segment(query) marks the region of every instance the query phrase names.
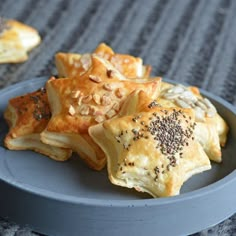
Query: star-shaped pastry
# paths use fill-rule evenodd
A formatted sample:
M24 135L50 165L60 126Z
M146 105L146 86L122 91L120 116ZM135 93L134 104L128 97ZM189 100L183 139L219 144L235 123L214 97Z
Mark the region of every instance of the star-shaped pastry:
M122 74L129 79L145 79L149 78L151 70L151 66L147 65L143 65L143 62L141 58L125 54L118 54L113 51L107 44L101 43L94 51L92 54L95 54L107 60ZM77 78L81 75L86 72L91 65L91 53L82 54L70 53L66 53L60 52L55 55L55 62L57 69L59 77Z
M107 60L126 77L130 79L148 79L150 75L151 70L151 66L147 65L143 65L143 61L140 57L136 57L126 54L120 54L113 51L111 47L110 47L104 43L102 43L95 49L94 53L106 59Z
M41 42L41 39L36 29L33 28L18 21L14 20L10 20L4 19L0 17L0 63L16 63L25 61L29 58L28 57L27 53L35 47Z
M194 135L195 123L194 113L192 109L174 108L166 108L160 107L154 102L149 102L146 107L136 101L150 101L150 98L142 91L135 91L130 96L122 115L106 121L104 123L89 127L89 134L105 153L107 158L107 166L110 181L116 185L130 188L134 188L138 191L150 193L153 197L160 197L171 196L179 194L182 184L193 175L211 168L210 162L202 147L196 139ZM125 109L132 107L137 104L138 112L130 114L130 111ZM129 115L124 115L126 110Z
M42 88L37 91L13 98L9 100L7 108L4 113L4 117L8 123L10 128L8 133L5 138L4 143L6 147L12 150L27 150L27 149L36 151L50 157L51 158L58 161L64 161L68 159L71 154L71 150L52 146L44 143L40 141L40 134L46 127L51 116L46 92L45 88Z
M104 153L94 142L88 134L88 128L92 125L102 122L115 116L118 112L121 105L129 94L135 90L143 90L150 98L156 98L159 92L161 80L160 78L155 78L149 81L139 80L129 80L123 75L108 61L94 54L91 57L91 65L87 71L79 77L75 79L71 78L62 78L48 81L46 85L48 97L52 113L52 116L46 128L41 135L41 140L48 144L60 147L69 148L78 153L88 164L91 168L99 170L104 167L106 160Z

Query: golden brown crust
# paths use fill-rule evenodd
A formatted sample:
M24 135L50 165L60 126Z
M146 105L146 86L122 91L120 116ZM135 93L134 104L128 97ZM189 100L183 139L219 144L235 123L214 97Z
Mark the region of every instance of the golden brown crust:
M4 117L9 125L9 131L5 138L4 143L7 148L14 150L23 150L30 149L48 156L55 160L62 161L67 160L71 154L71 151L67 149L63 149L45 144L40 141L40 134L46 127L51 116L51 114L45 89L43 88L34 92L10 99L7 108L4 113Z
M107 44L101 43L94 51L93 53L109 61L119 72L123 74L123 76L129 79L148 79L150 75L151 70L151 66L147 65L143 65L142 59L140 58L125 54L118 54L113 51ZM90 58L91 54L83 54L83 55L72 53L64 53L60 52L55 55L55 61L58 72L59 77L77 78L86 71L90 67L91 63Z
M116 68L126 77L130 79L142 78L143 79L148 79L150 75L151 70L151 66L148 65L144 66L141 58L132 56L127 54L119 54L114 52L109 46L104 43L102 43L95 49L94 53L102 57L111 62L112 65Z
M74 79L68 78L52 80L47 82L47 91L52 113L52 117L45 131L41 135L42 141L51 144L71 148L82 156L83 159L88 160L88 164L95 169L100 169L104 167L105 159L104 154L88 136L88 128L92 125L102 122L115 116L119 110L122 103L129 94L134 90L144 90L150 97L154 98L158 96L161 79L157 78L150 81L136 80L128 80L106 60L94 54L91 57L91 66L87 71L78 78ZM91 153L91 158L89 154L83 155L86 150L85 146L87 147L88 153ZM77 138L79 143L76 145L72 145ZM59 134L60 136L60 140L55 136ZM112 74L108 73L112 70Z
M105 153L108 161L107 166L110 180L114 184L130 188L134 188L138 191L146 192L150 194L154 197L167 196L171 196L179 194L180 189L183 183L191 176L211 168L209 160L201 146L194 136L194 114L191 109L171 108L164 108L156 106L148 106L141 111L126 116L123 110L123 115L106 121L102 124L89 127L89 134ZM142 93L142 98L146 97L142 90L141 92L130 94L130 101L132 105L126 104L126 108L130 107L134 104L132 101L132 96L138 96ZM133 99L137 100L137 97Z
M83 68L80 60L82 55L73 53L64 53L60 52L55 54L55 62L59 77L64 77L73 78L83 73L84 72L84 68Z
M100 170L107 164L109 179L113 184L146 192L155 197L173 196L179 194L182 185L191 176L211 168L210 160L221 162L221 146L225 145L227 138L228 126L209 100L202 97L198 88L193 86L189 87L162 82L160 77L150 78L151 67L143 64L142 59L124 54L117 54L108 45L101 43L93 53L82 54L68 53L56 53L55 58L59 79L52 78L46 82L47 95L44 89L11 99L5 112L4 116L9 125L10 129L4 141L6 146L10 149L19 150L30 149L60 161L68 159L72 151L77 152L91 169ZM18 61L20 51L27 58L26 52L32 47L22 48L28 44L23 45L18 42L13 45L19 48L16 57ZM11 34L21 36L23 30L14 30ZM13 22L17 29L22 27L17 22Z
M34 28L15 20L6 20L6 27L0 35L0 63L16 63L26 61L28 58L27 52L28 52L38 45L40 43L41 39L38 33Z

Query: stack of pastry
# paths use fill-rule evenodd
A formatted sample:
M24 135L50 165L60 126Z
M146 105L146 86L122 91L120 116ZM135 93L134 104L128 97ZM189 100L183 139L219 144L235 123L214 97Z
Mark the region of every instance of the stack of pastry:
M10 149L31 149L44 154L56 160L67 160L74 151L93 169L100 170L107 164L108 177L113 184L130 188L134 188L138 191L146 192L154 197L171 196L179 194L182 185L191 176L211 168L210 160L218 162L222 162L221 147L225 145L228 128L226 123L220 116L211 102L207 99L203 98L196 87L186 87L182 85L174 85L163 82L160 77L150 78L151 67L143 64L142 59L128 55L115 53L111 48L104 44L100 44L92 53L85 54L57 53L55 57L59 78L50 78L46 83L45 88L10 100L4 116L11 127L5 139L5 145ZM27 109L24 107L27 101Z

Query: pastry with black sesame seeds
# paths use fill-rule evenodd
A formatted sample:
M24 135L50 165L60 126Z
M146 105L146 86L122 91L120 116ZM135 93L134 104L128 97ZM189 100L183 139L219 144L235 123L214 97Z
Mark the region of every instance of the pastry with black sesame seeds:
M11 150L33 150L40 153L45 155L55 160L60 161L65 161L70 157L71 153L70 149L61 148L49 145L41 142L40 138L40 134L46 127L51 116L51 114L48 102L45 88L38 89L39 90L13 98L9 99L8 105L4 113L4 117L7 122L9 126L9 131L4 139L4 143L7 148Z
M125 103L123 109L115 118L108 120L101 124L89 127L89 134L105 153L107 158L107 166L109 178L113 184L130 188L135 188L137 191L146 192L155 197L160 197L173 196L179 194L182 184L192 176L199 173L211 169L210 161L199 142L195 138L194 134L195 124L195 119L193 109L175 108L164 108L152 103L151 109L148 103L144 103L149 99L143 91L135 91L129 97L128 102ZM138 100L141 102L139 111L132 110Z

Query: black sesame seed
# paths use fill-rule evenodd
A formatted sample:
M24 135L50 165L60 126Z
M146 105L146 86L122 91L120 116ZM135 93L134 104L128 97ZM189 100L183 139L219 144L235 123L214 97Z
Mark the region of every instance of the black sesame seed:
M148 108L152 108L155 107L160 106L156 101L152 101L148 106Z
M166 155L170 162L170 165L174 167L177 165L176 159L174 155L182 151L184 146L190 145L187 140L193 136L193 131L191 127L189 127L191 124L185 128L181 125L181 121L180 116L185 116L181 110L173 110L172 114L166 110L162 110L162 112L167 115L164 117L160 117L155 113L151 113L154 117L147 128L147 130L153 137L153 138L157 143L156 148L160 150L163 155ZM187 121L189 124L188 120Z

